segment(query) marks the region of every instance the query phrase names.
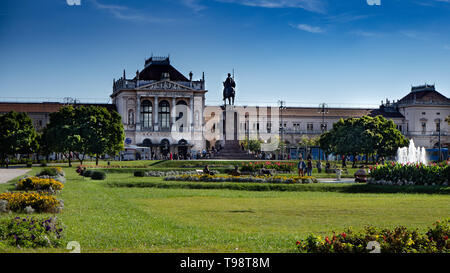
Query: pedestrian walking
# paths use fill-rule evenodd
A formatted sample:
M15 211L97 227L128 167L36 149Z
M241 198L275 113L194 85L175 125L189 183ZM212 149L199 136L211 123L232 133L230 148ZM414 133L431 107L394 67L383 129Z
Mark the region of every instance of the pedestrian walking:
M304 176L304 170L306 169L306 165L302 158L301 158L299 162L297 167L298 169L298 174L300 177Z
M307 176L312 176L312 171L313 167L312 164L312 160L310 159L308 159L307 164Z

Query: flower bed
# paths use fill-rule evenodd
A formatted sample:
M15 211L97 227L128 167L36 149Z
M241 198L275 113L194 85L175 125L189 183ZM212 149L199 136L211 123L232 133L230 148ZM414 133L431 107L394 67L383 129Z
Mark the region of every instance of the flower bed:
M264 162L251 162L245 163L245 162L241 164L241 171L246 172L256 172L263 168L276 170L278 172L291 172L295 170L295 163L287 162L275 162L268 161Z
M53 179L62 183L65 183L66 179L65 178L65 174L61 167L51 167L47 168L43 168L36 176L36 177L48 179Z
M63 203L55 197L51 195L31 192L6 192L0 194L0 201L4 200L8 203L3 202L2 207L7 211L9 210L19 212L23 211L30 212L34 211L41 212L47 212L56 213L61 211L63 207Z
M80 168L93 169L121 169L140 168L148 168L148 165L120 165L114 164L116 165L81 165L77 166Z
M43 168L38 175L39 176L55 176L59 175L61 176L65 176L65 174L61 167L46 167L48 168Z
M297 242L297 248L299 252L316 253L368 253L374 250L372 246L376 247L375 251L383 253L431 253L450 252L450 240L448 239L450 235L450 219L441 222L437 221L425 234L421 234L416 230L409 230L405 227L400 226L393 229L378 229L374 227L367 227L361 234L350 229L338 234L334 233L329 237L322 238L319 236L311 234L305 239Z
M450 175L450 166L446 165L438 165L434 164L429 166L421 164L408 164L390 163L392 164L378 165L370 168L370 178L368 183L375 184L400 185L437 185L448 186Z
M239 182L262 183L284 183L288 184L299 183L317 183L317 179L313 177L303 176L305 177L294 177L272 176L233 176L229 175L223 176L217 176L209 175L203 174L205 175L189 175L169 176L164 178L165 181L187 181L210 182Z
M16 247L30 247L34 248L39 247L57 247L62 245L63 229L62 223L55 217L43 218L25 217L27 218L15 217L17 218L0 221L0 242L4 241L9 245Z
M54 179L50 178L28 177L21 179L16 186L16 189L20 190L33 191L48 191L50 192L62 190L64 186L62 183Z
M135 171L134 174L134 176L143 177L163 177L168 176L187 175L196 175L197 173L197 171L146 171L148 172L142 171ZM211 172L215 174L219 174L219 171L215 170L211 170Z

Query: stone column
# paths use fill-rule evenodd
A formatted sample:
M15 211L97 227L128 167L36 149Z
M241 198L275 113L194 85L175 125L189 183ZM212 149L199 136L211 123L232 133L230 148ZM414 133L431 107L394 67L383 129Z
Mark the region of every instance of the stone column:
M191 132L194 131L194 98L192 95L190 98L190 127Z
M154 98L154 109L153 113L154 119L154 131L160 131L158 130L159 126L158 116L159 108L158 110L159 99L156 95Z
M172 127L172 131L176 131L176 100L174 96L172 99L171 117Z
M140 108L141 104L141 97L139 94L137 97L136 105L137 105L135 114L136 130L136 131L140 131L141 129L141 124L140 120L141 110Z

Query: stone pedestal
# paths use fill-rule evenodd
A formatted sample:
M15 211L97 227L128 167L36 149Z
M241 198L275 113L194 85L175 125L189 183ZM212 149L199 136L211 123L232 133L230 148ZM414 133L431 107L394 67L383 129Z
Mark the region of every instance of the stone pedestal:
M222 137L224 145L222 150L217 153L213 158L220 159L254 159L253 155L247 153L247 151L242 151L239 144L238 133L238 113L233 106L226 105L222 107L222 122L223 126L222 131Z

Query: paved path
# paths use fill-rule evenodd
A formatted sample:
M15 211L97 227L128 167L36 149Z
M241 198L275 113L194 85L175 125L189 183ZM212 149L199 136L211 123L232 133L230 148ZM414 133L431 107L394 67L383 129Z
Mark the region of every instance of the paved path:
M341 181L336 181L336 179L334 178L319 178L317 179L319 183L355 183L355 179L353 178L341 178Z
M21 176L25 174L32 169L12 168L14 169L2 169L4 168L0 169L0 184L5 183L19 176Z

